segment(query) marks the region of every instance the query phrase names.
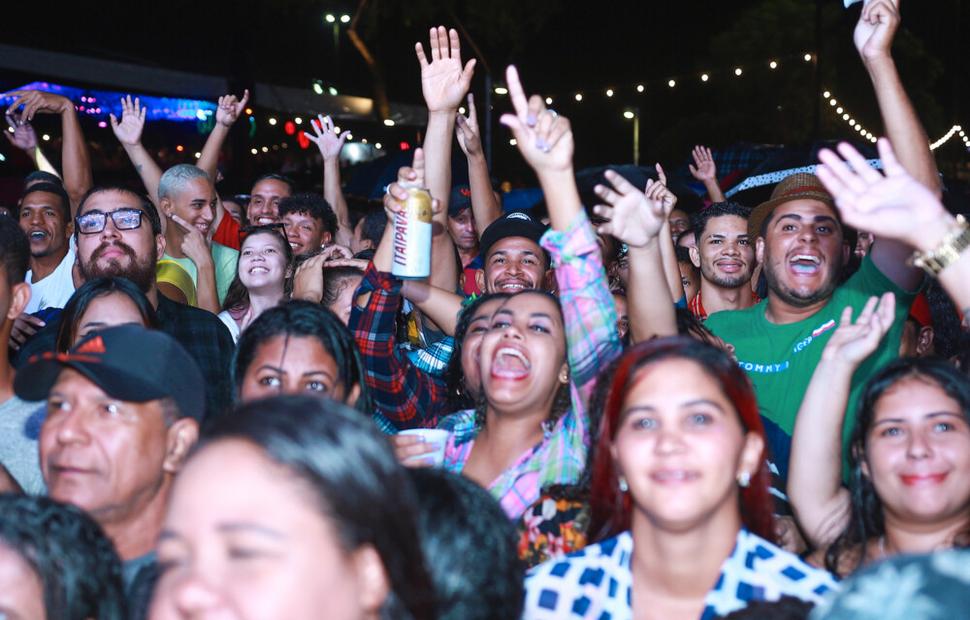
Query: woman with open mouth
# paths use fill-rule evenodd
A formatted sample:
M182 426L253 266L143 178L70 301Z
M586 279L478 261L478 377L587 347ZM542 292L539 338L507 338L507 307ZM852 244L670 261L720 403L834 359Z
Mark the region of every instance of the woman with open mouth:
M862 391L854 429L843 429L851 379L856 370L877 347L890 326L895 302L890 293L881 300L871 299L854 323L850 307L843 314L841 324L826 346L798 414L793 439L789 481L790 498L803 531L819 551L810 559L843 576L866 564L897 554L929 553L943 548L966 546L970 537L970 383L956 368L941 360L905 358L893 362L872 378ZM848 461L848 488L842 486L843 453Z
M774 521L769 490L769 473L764 456L765 437L753 390L743 371L722 351L690 337L660 338L639 344L625 354L614 373L593 457L591 537L599 542L571 555L541 564L528 576L524 618L625 618L706 619L724 615L757 600L774 601L785 595L816 603L836 584L833 578L773 544Z

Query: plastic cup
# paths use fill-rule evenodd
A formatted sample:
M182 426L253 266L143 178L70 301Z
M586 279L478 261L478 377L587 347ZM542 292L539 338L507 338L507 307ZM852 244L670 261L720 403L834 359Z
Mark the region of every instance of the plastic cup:
M433 466L439 467L443 465L446 445L450 434L448 431L439 429L411 429L402 431L398 434L421 437L424 443L429 446L434 448L433 452L427 453L420 456L415 456L407 460L418 459L431 459Z

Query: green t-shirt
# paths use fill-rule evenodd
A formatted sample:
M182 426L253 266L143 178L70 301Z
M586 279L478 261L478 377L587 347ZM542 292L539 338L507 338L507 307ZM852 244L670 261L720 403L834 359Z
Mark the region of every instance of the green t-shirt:
M217 295L220 305L224 302L229 288L236 275L237 266L239 255L238 251L215 242L210 245L214 265ZM196 286L198 285L198 272L195 264L189 257L175 258L166 253L163 258L174 261L184 268Z
M904 323L916 294L904 291L880 272L870 258L866 257L858 271L846 282L837 288L826 306L809 318L790 324L773 324L766 319L767 299L747 309L714 313L707 319L706 326L728 343L734 345L739 365L748 375L754 386L762 417L776 425L785 436L780 438L769 435L772 451L783 471L787 472L787 459L796 416L809 383L826 344L837 327L843 308L852 306L856 317L870 297L893 291L896 297L896 310L893 325L879 347L859 368L853 376L848 405L843 427L843 448L847 445L854 424L857 405L864 384L879 370L897 357Z

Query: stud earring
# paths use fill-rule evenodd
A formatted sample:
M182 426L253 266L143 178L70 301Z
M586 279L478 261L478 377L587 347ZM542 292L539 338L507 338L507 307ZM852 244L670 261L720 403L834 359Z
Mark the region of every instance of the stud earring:
M625 477L619 475L618 480L618 487L621 492L625 493L629 491L629 487Z
M747 488L750 484L751 476L749 472L745 471L738 474L737 481L740 487Z

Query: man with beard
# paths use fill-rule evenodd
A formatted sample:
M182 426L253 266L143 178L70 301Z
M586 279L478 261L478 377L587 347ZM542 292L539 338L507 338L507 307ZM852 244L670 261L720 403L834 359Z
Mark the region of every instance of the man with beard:
M753 293L749 284L755 264L754 249L746 227L751 210L733 202L717 202L697 213L692 222L696 244L690 251L691 263L700 269L701 277L700 290L688 305L692 315L704 321L710 314L724 310L734 310L747 308L760 301Z
M126 188L100 187L91 190L79 206L75 229L79 271L84 280L102 277L123 277L129 279L141 289L155 307L160 329L175 338L189 353L199 365L206 383L206 417L218 414L231 399L228 368L233 349L233 341L227 329L214 314L173 301L158 293L155 276L157 263L165 248L165 237L162 233L158 213L148 200ZM52 350L59 324L50 323L21 352L18 360L22 363L35 353Z

